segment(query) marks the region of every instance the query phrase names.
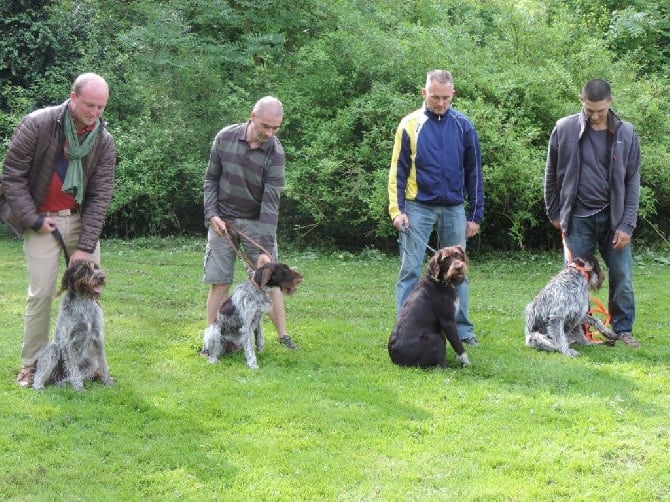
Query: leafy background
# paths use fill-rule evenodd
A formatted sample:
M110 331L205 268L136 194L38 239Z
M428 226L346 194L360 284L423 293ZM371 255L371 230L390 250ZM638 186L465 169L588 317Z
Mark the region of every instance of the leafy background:
M458 94L454 106L472 118L480 133L485 167L486 219L474 249L544 249L557 246L557 236L545 219L541 188L547 140L556 118L579 110L579 92L584 81L597 76L613 83L615 111L636 126L643 146L642 193L638 239L652 245L667 240L670 217L670 141L668 59L670 52L670 6L667 2L604 0L419 0L337 1L229 0L5 0L0 3L0 141L6 145L20 117L34 108L63 101L76 74L93 69L109 79L112 95L105 115L117 141L120 159L116 191L106 229L107 238L202 233L202 179L212 139L221 126L247 119L253 102L267 93L282 98L287 108L280 136L287 152L288 181L282 204L281 238L294 243L357 250L370 246L385 249L395 245L387 212L386 180L394 130L402 116L421 105L420 91L427 70L440 67L453 71Z

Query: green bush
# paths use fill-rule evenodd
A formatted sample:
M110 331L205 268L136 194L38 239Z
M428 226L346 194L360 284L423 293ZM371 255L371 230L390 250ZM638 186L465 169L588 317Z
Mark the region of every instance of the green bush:
M486 204L480 246L507 249L554 247L556 235L546 221L542 199L542 177L547 140L557 118L579 110L579 91L585 80L598 76L612 81L616 112L636 126L643 146L642 195L638 235L650 241L667 239L670 212L669 111L667 6L646 0L631 5L607 0L491 1L428 0L418 3L303 0L288 4L280 0L224 2L219 0L107 1L44 0L36 3L22 0L0 3L0 142L6 145L20 116L36 107L59 102L66 98L73 76L82 71L98 71L108 79L112 95L105 114L117 142L120 160L115 194L106 231L108 235L131 236L201 232L202 176L214 134L225 125L246 120L254 101L268 93L285 101L285 118L280 136L287 154L287 186L282 200L281 233L285 241L352 248L393 246L394 234L387 213L386 180L394 132L400 118L421 105L420 91L427 70L440 67L451 70L456 80L456 107L471 117L480 135L484 165Z

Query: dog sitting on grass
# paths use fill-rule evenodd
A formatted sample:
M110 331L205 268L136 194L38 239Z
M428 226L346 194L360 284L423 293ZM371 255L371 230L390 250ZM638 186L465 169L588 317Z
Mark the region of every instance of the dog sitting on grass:
M302 279L301 274L282 263L272 262L266 264L252 272L249 279L239 284L234 290L232 295L220 306L216 321L204 330L202 355L207 355L209 362L214 363L232 347L241 345L244 350L247 366L252 369L259 369L254 344L259 352L263 351L264 343L260 322L263 316L271 309L272 304L267 292L270 288L277 287L285 294L293 294Z
M618 339L617 335L596 318L589 314L589 290L598 291L605 280L598 261L594 256L575 257L567 267L554 276L526 308L525 342L527 346L539 350L559 352L565 356L576 357L580 353L569 346L576 344L591 344L584 335L583 325L588 325L596 329L611 341Z
M448 340L462 365L469 365L470 361L456 330L456 317L459 306L457 287L464 281L468 267L468 261L464 250L460 245L439 249L429 262L426 272L402 306L388 343L388 350L392 362L399 365L426 368L436 366L446 368L446 341Z
M63 274L61 286L57 294L65 293L61 302L53 342L45 347L38 356L33 384L34 390L41 390L48 384L63 385L69 383L78 391L83 390L85 380L100 379L106 386L114 383L110 376L104 350L103 313L98 301L105 282L105 275L98 265L91 261L75 261Z

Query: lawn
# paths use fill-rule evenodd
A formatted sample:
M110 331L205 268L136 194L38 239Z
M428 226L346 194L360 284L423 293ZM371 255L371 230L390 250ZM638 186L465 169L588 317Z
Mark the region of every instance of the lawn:
M271 323L265 321L266 349L259 356L260 370L249 371L240 352L212 365L198 355L204 326L206 287L201 281L203 241L194 238L103 242L103 263L108 283L101 301L105 312L107 356L116 385L110 388L89 382L84 392L51 387L40 393L16 386L26 282L21 242L2 235L0 245L0 388L3 412L0 416L0 498L4 500L424 500L533 501L544 500L635 501L670 500L670 361L668 301L670 267L667 253L638 252L634 268L638 315L635 332L642 348L589 346L575 359L529 350L523 343L523 308L560 267L559 254L512 253L471 258L471 314L481 346L468 349L473 366L461 370L450 351L447 370L403 369L391 364L385 347L394 321L394 289L399 260L370 250L360 254L287 251L282 260L303 272L304 281L295 296L286 299L289 331L301 348L291 352L278 344Z

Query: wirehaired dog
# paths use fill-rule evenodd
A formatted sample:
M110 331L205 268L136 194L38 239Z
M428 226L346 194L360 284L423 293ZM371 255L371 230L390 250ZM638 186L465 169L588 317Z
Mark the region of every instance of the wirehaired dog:
M579 355L578 351L570 348L570 344L592 344L584 336L583 325L588 325L596 329L610 340L617 340L617 335L596 318L589 314L589 290L598 291L604 282L604 275L596 258L590 255L574 258L563 270L553 277L525 309L526 322L525 329L525 337L526 345L534 349L559 352L566 356L575 357Z
M272 304L268 294L270 288L277 287L285 294L293 294L302 279L301 274L282 263L273 262L264 265L251 273L249 279L239 284L234 290L232 296L227 299L220 308L215 322L204 330L202 354L208 356L209 363L216 363L222 355L230 351L231 344L241 345L244 350L247 366L252 369L258 369L258 365L254 345L260 353L264 347L264 342L260 323L263 315L271 309Z
M470 361L456 330L456 317L459 306L457 288L464 280L468 266L468 260L463 248L458 246L439 249L429 262L426 272L402 306L388 342L388 349L391 360L398 365L426 368L434 366L446 367L446 341L448 340L462 365L469 365Z
M45 347L38 355L33 385L33 389L40 390L49 384L64 385L69 382L77 390L83 390L85 381L99 378L106 385L111 385L114 380L110 377L104 350L103 315L98 299L105 284L105 275L98 265L91 261L75 261L63 274L60 288L57 294L65 293L61 302L54 335L54 341Z

